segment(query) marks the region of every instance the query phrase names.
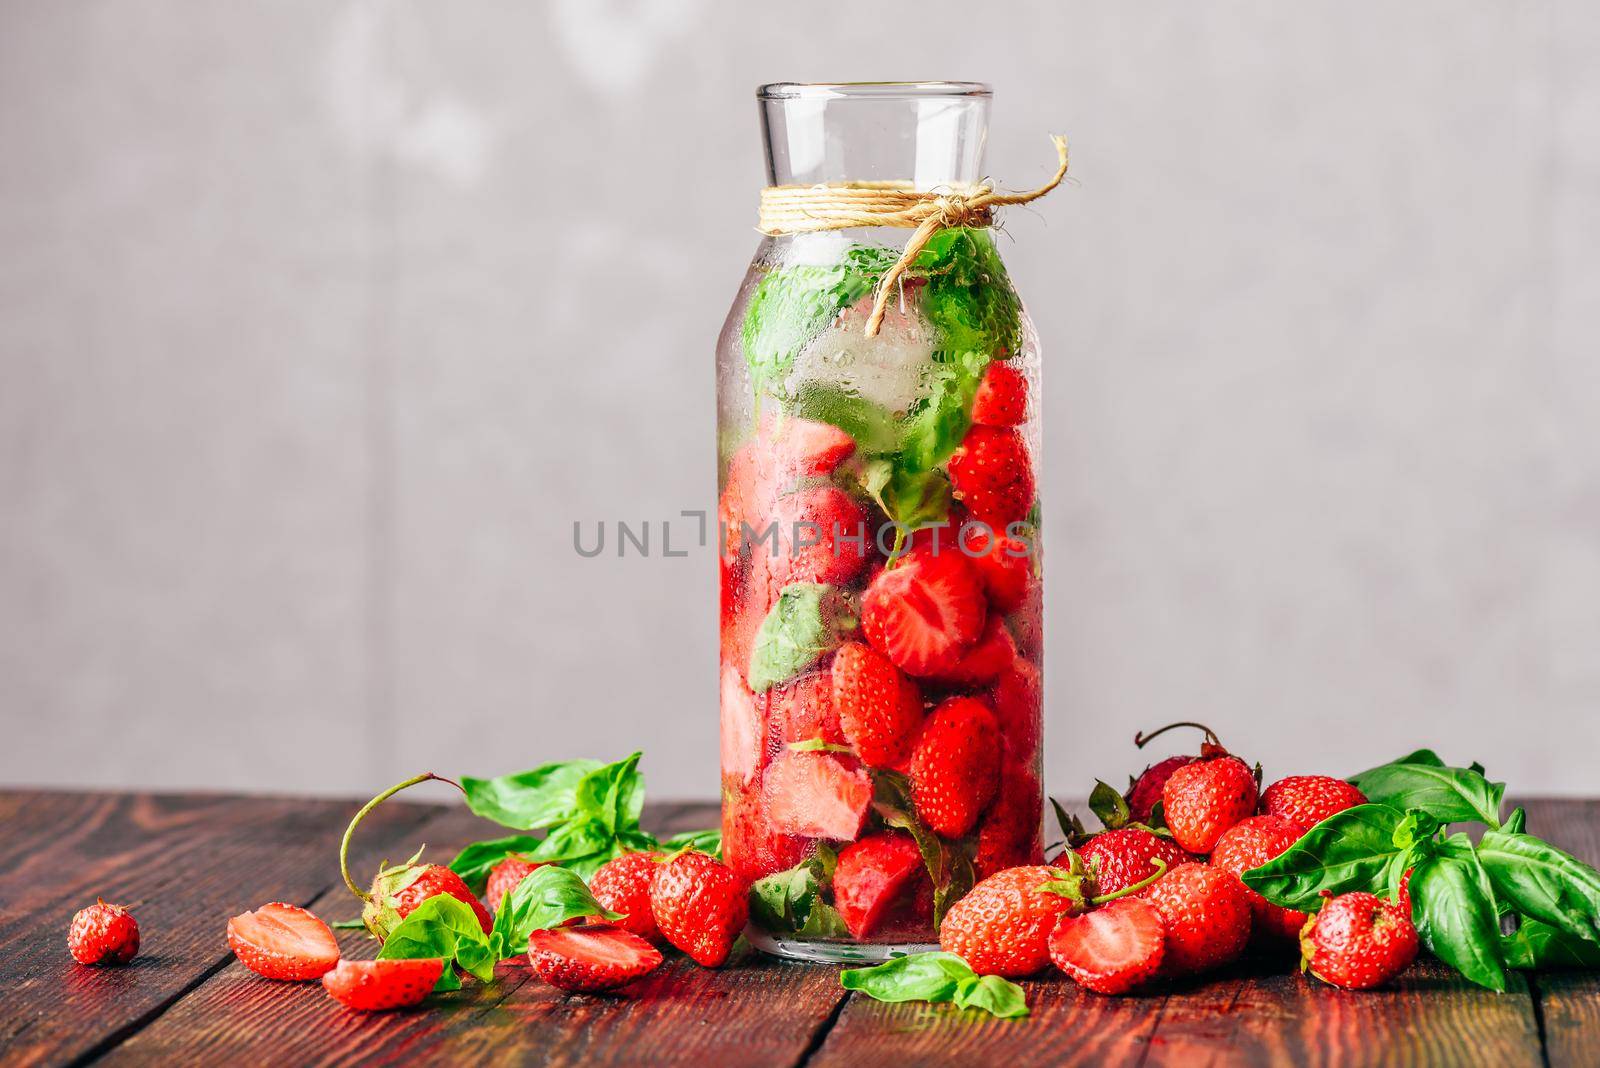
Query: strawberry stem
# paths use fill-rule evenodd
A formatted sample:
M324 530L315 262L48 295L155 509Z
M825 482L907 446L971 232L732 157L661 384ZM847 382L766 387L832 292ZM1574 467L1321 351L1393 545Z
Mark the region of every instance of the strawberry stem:
M1090 898L1090 905L1100 905L1137 892L1152 884L1166 873L1168 867L1165 861L1158 857L1152 857L1150 862L1158 868L1155 873L1136 883L1111 893Z
M445 782L464 792L460 784L453 780L428 771L391 786L367 802L355 815L347 827L341 841L339 857L342 876L347 887L362 901L371 901L371 895L357 886L348 869L348 850L353 834L357 827L370 812L399 791L429 780Z
M1221 743L1213 730L1204 724L1191 721L1180 721L1171 723L1148 734L1141 732L1137 733L1134 740L1136 747L1142 748L1150 741L1169 730L1180 727L1192 727L1203 731L1207 741L1213 745L1220 747Z

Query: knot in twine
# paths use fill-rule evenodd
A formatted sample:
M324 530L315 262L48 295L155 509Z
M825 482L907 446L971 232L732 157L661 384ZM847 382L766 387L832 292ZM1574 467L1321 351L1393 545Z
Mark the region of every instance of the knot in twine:
M937 231L951 227L987 227L993 224L993 208L1032 202L1049 193L1061 183L1068 171L1068 145L1064 136L1051 135L1059 157L1059 168L1047 182L1029 193L998 193L987 183L949 185L946 192L916 191L908 181L829 183L806 186L793 185L765 187L761 193L758 229L771 237L861 227L887 226L914 230L899 258L878 282L864 335L875 338L879 331L891 291Z

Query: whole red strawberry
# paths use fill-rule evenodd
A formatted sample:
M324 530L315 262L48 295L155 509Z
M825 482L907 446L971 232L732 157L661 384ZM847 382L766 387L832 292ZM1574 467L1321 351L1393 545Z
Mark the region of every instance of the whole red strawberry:
M529 939L529 963L542 980L562 990L587 993L613 989L634 981L654 971L664 961L661 952L639 935L612 924L591 924L582 926L533 931Z
M1131 821L1146 824L1151 822L1155 805L1162 800L1162 793L1167 780L1175 770L1193 762L1197 757L1182 755L1169 757L1148 767L1131 784L1125 798L1128 803Z
M242 964L257 974L274 980L301 981L317 979L337 965L341 956L338 944L331 930L322 920L303 908L285 903L270 903L255 910L231 917L227 925L228 944Z
M972 562L981 579L992 612L1004 615L1016 611L1026 601L1032 578L1032 555L1028 545L1020 539L975 524L960 529L960 549Z
M650 891L651 908L657 926L667 941L705 967L719 967L725 962L748 920L747 886L726 866L704 853L689 851L678 854L660 865L653 878Z
M893 830L865 836L840 851L833 879L834 904L853 937L862 939L876 932L891 908L924 869L921 853L914 839L905 832Z
M426 900L441 894L452 896L470 907L485 935L493 928L493 917L458 874L446 866L433 864L419 864L414 860L395 867L382 867L374 880L362 910L362 918L371 933L381 941L407 916Z
M1212 970L1238 958L1250 939L1252 916L1250 904L1243 885L1230 873L1198 862L1179 865L1138 894L1161 913L1167 932L1165 969L1172 974L1186 974Z
M964 689L980 687L992 683L1017 660L1017 652L1015 643L1001 616L991 612L977 642L968 649L954 665L936 676L936 681L945 686Z
M1166 936L1164 919L1152 905L1138 898L1123 898L1082 914L1061 916L1049 939L1050 957L1057 967L1085 989L1110 996L1124 993L1156 976L1165 957Z
M984 879L947 911L940 929L940 948L963 957L976 973L1020 977L1035 974L1049 963L1049 937L1059 916L1082 907L1084 898L1077 888L1080 877L1063 868L1044 866L1008 868ZM1045 887L1060 887L1059 893Z
M1042 714L1042 683L1039 670L1033 663L1019 658L1003 671L989 692L989 699L1002 735L1003 745L1008 761L1014 764L1033 765L1039 754Z
M326 991L348 1008L357 1011L384 1011L418 1004L430 994L442 973L445 962L440 958L415 959L344 960L322 976L321 981Z
M1207 854L1225 830L1254 813L1258 796L1258 773L1222 747L1214 732L1202 724L1181 721L1147 734L1136 735L1135 744L1141 747L1160 734L1177 727L1196 727L1206 732L1200 756L1172 769L1163 783L1161 800L1164 821L1181 847L1191 853Z
M922 698L918 690L887 657L861 642L847 642L835 654L831 669L832 699L843 734L862 761L870 767L884 768L898 766L909 756L923 718Z
M1002 532L1010 524L1024 519L1032 506L1035 493L1035 480L1027 448L1020 434L1014 429L974 425L948 460L947 469L951 479L953 496L967 507L972 517Z
M71 956L82 965L125 965L137 954L140 939L137 922L126 907L97 900L97 904L84 908L75 914L69 927L68 946Z
M916 812L933 832L948 838L961 838L970 832L997 792L1001 752L998 728L992 710L977 698L957 697L946 700L929 717L920 734L910 760L909 775Z
M1112 894L1143 881L1156 874L1159 869L1154 861L1158 859L1170 870L1193 859L1170 838L1155 834L1143 828L1128 827L1096 834L1076 850L1088 871L1094 875L1096 895Z
M1026 380L1021 371L1007 361L990 362L983 375L974 397L971 417L974 423L1000 427L1016 426L1026 420L1027 391Z
M1218 840L1210 856L1211 865L1237 876L1274 858L1298 841L1303 832L1300 825L1277 815L1268 814L1247 818L1226 831ZM1245 891L1251 902L1254 929L1258 935L1292 940L1297 937L1306 919L1305 913L1270 904L1260 894L1246 886Z
M781 584L809 581L838 585L848 585L865 566L872 536L865 526L865 514L853 498L835 486L821 486L799 490L780 498L773 509L772 522L776 525L778 551L771 561L773 573ZM769 551L764 545L754 548L755 553Z
M1412 963L1418 953L1418 936L1410 918L1400 906L1365 892L1351 892L1329 899L1314 916L1301 935L1302 966L1324 982L1350 990L1370 989L1388 982Z
M485 901L490 914L497 913L504 896L516 888L526 876L543 864L529 859L518 854L510 854L492 867L486 883Z
M917 545L873 578L862 598L861 628L869 643L905 672L915 676L935 675L953 668L981 634L986 619L982 583L973 567L960 550L950 546Z
M1030 765L1003 764L998 795L979 823L973 863L978 877L983 878L1010 867L1042 864L1041 822L1043 795L1037 768Z
M655 922L650 901L650 886L664 856L656 852L627 853L606 862L590 878L589 887L597 902L609 911L621 914L622 918L610 922L616 926L648 940L659 940L661 934Z
M1308 830L1333 814L1358 805L1366 804L1368 799L1358 788L1343 780L1321 775L1287 777L1268 786L1261 796L1263 812L1283 817Z

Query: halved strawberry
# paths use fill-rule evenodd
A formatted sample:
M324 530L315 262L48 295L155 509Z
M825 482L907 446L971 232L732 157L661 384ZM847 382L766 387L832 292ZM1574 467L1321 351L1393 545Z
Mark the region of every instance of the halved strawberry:
M530 935L528 956L531 965L540 978L559 989L575 992L594 992L612 989L634 981L654 971L664 960L662 953L642 937L620 927L608 924L590 924L582 926L535 931Z
M918 739L908 769L915 809L930 829L947 838L961 838L970 832L997 792L1001 753L999 734L993 713L982 701L969 697L953 697L942 703L929 717Z
M811 853L811 845L806 839L781 832L772 825L759 781L744 785L730 785L724 780L722 808L723 856L725 862L739 878L748 883L795 866Z
M1153 906L1137 898L1122 898L1083 914L1063 916L1057 923L1048 943L1052 962L1082 987L1101 994L1122 994L1157 975L1165 955L1165 921Z
M861 759L869 766L881 768L897 766L908 757L923 718L922 699L916 687L882 653L862 643L849 641L836 652L831 669L832 697L842 731Z
M1015 644L1000 615L991 613L978 640L953 667L937 675L937 681L953 687L976 687L986 685L995 680L1012 665L1017 656Z
M1009 362L996 361L989 364L980 382L973 401L971 418L974 423L1002 427L1014 426L1026 420L1027 384L1023 373Z
M1008 614L1020 608L1026 600L1032 578L1032 564L1030 546L1020 539L974 525L962 529L960 550L969 557L982 582L993 613Z
M833 880L834 903L852 936L861 939L875 932L891 908L923 867L922 855L914 839L905 832L892 830L866 836L844 848L839 854Z
M950 546L939 553L926 546L914 548L895 564L879 573L862 597L862 627L869 642L905 672L920 677L951 670L983 631L985 612L981 586L976 573L960 551Z
M830 424L796 417L783 417L778 422L771 447L781 467L801 477L819 477L828 475L855 451L856 444L853 438L843 430Z
M1004 530L1008 524L1022 520L1028 513L1034 500L1035 480L1026 445L1015 430L978 425L971 428L948 462L953 495L965 504L974 519L981 520L997 530Z
M305 909L287 903L269 903L257 909L230 918L227 925L228 945L245 967L269 979L297 981L317 979L338 964L341 954L333 933L323 921Z
M322 976L321 981L326 991L348 1008L357 1011L381 1011L416 1005L429 995L441 976L445 962L439 958L421 959L385 959L356 961L344 960Z
M854 758L822 751L800 751L785 749L778 754L766 770L763 788L768 814L776 830L798 836L842 841L855 840L865 822L874 790L865 769Z
M760 769L766 743L764 726L756 702L738 668L732 664L724 664L722 671L720 701L721 774L743 782L752 781Z

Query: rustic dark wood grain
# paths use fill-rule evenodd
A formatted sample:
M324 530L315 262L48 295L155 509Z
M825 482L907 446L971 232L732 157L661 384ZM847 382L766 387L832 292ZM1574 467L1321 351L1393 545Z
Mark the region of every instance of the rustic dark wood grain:
M1600 1063L1600 972L1544 972L1530 977L1542 1023L1547 1063L1554 1068L1587 1068ZM1527 802L1528 831L1590 863L1600 862L1600 806L1589 800L1551 799Z
M330 885L330 865L352 806L342 802L206 796L8 793L0 804L0 853L9 859L0 881L0 1047L8 1064L59 1064L101 1050L154 1018L229 958L224 932L227 917L270 900L308 902ZM65 937L72 913L100 897L134 905L141 929L141 953L132 965L124 968L88 968L76 965L65 951ZM430 813L425 807L401 804L385 810L365 830L362 853L369 865Z

